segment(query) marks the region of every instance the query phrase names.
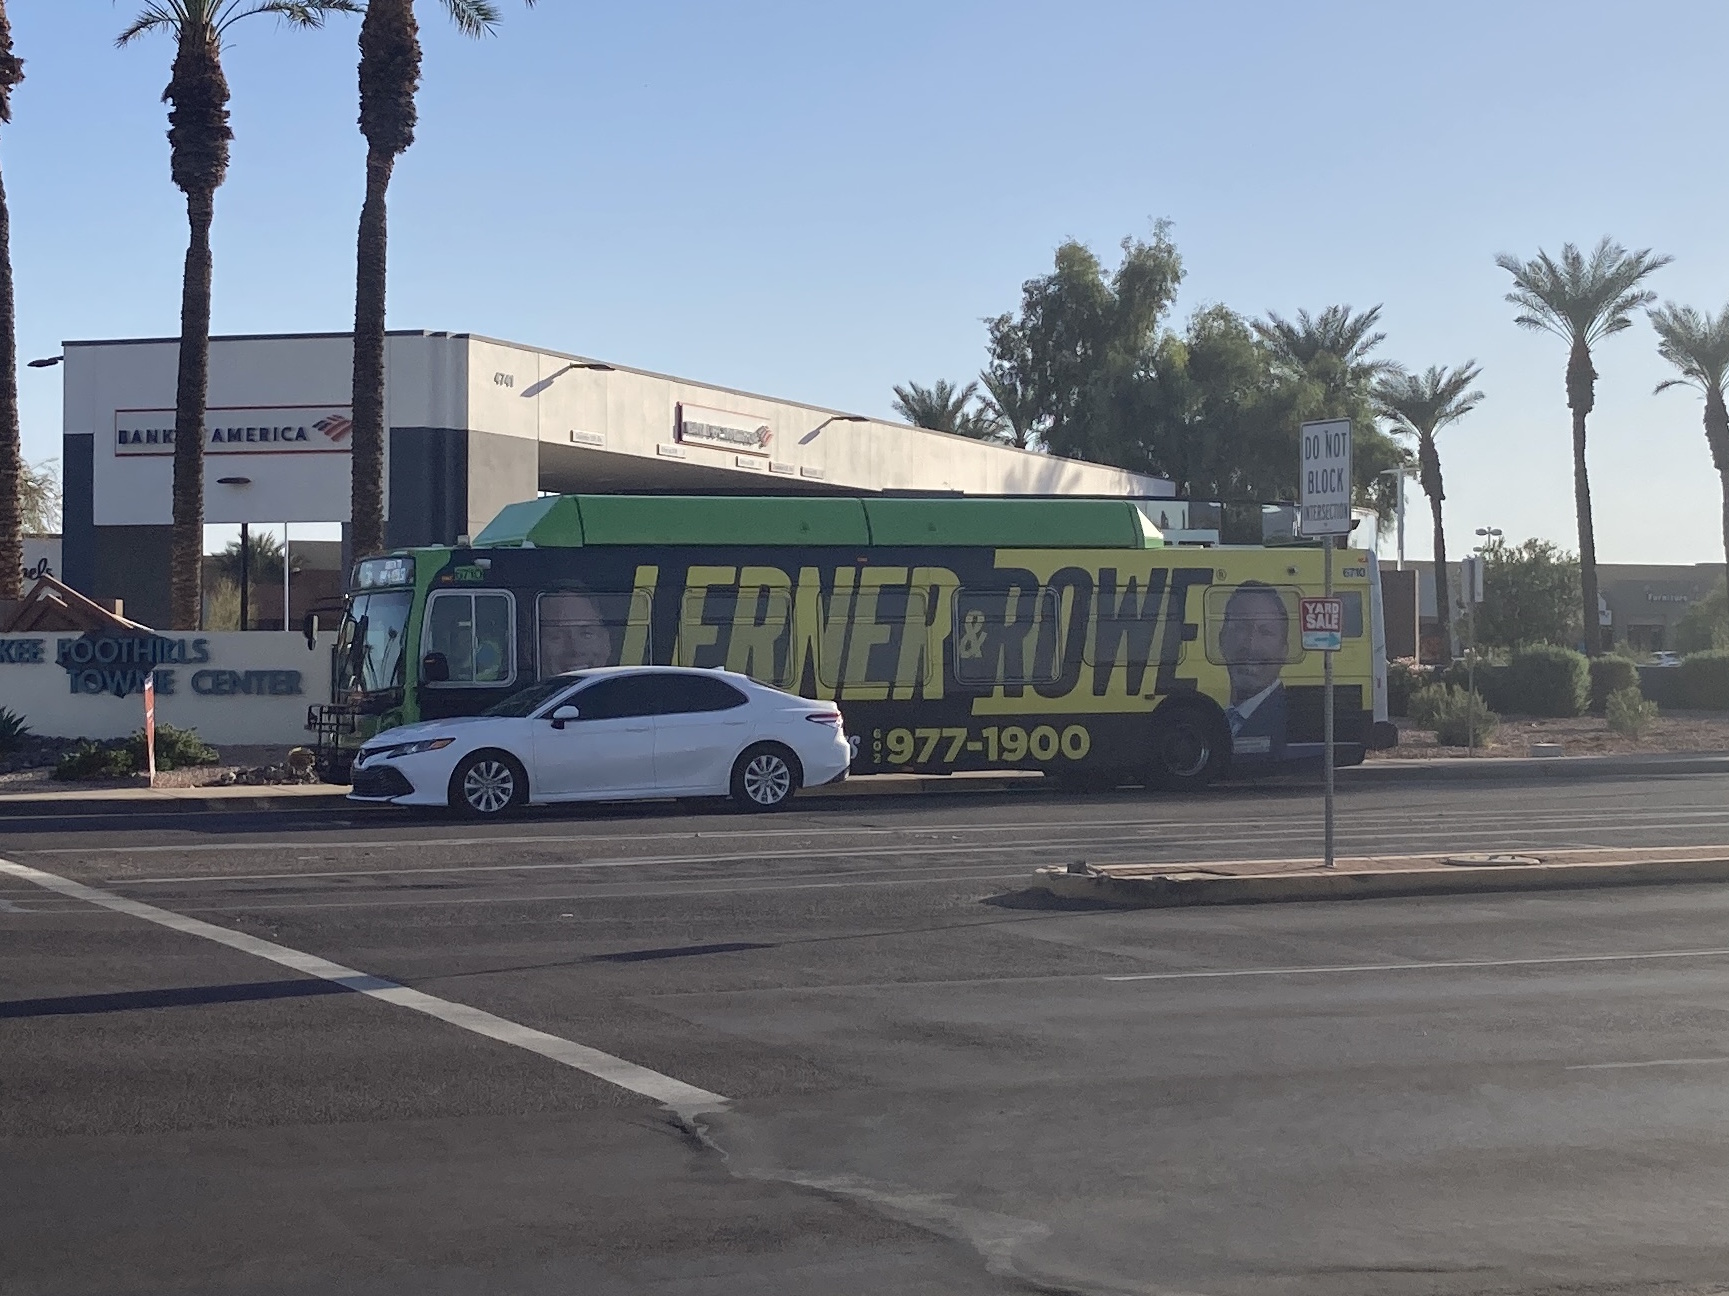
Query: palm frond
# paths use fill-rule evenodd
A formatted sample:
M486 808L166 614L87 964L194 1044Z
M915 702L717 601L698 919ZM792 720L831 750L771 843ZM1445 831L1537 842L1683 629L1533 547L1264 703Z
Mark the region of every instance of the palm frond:
M1375 386L1373 397L1377 410L1398 425L1398 429L1421 440L1431 438L1441 429L1463 418L1485 398L1481 390L1469 390L1482 373L1473 359L1451 370L1436 365L1420 375L1403 373L1385 378Z
M363 13L363 6L356 0L255 0L253 4L233 7L225 11L215 24L215 31L219 37L237 22L254 16L273 15L292 25L307 28L322 28L325 18L332 13Z
M496 5L490 0L440 0L451 20L462 34L475 37L493 34L501 16ZM531 8L536 0L525 0Z
M1678 370L1680 376L1658 384L1657 393L1677 385L1691 386L1703 392L1716 391L1722 395L1729 380L1729 305L1717 317L1671 302L1648 314L1659 340L1658 353Z
M1587 256L1576 244L1564 244L1559 259L1542 250L1529 262L1507 253L1496 256L1496 264L1512 276L1513 286L1504 299L1521 310L1515 321L1519 326L1549 332L1569 342L1581 341L1587 346L1630 327L1632 313L1655 300L1655 294L1639 286L1649 275L1671 262L1673 258L1645 249L1633 253L1604 236Z

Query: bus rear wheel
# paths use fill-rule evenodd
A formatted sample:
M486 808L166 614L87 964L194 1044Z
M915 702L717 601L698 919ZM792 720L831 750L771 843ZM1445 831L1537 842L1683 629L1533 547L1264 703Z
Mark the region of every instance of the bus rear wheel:
M1213 782L1222 769L1228 747L1228 732L1221 717L1195 706L1167 707L1155 714L1152 724L1150 786L1182 790L1201 789Z

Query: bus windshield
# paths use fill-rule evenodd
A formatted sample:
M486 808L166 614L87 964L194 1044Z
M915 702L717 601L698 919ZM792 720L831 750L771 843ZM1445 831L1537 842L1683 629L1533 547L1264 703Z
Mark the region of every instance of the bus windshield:
M403 658L406 628L412 601L411 590L363 592L351 597L339 632L337 657L338 693L373 693L403 688L404 681Z

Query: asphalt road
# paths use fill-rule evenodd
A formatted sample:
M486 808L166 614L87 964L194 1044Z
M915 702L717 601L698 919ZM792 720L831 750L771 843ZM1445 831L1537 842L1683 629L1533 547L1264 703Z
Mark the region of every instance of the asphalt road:
M178 815L0 822L0 858L38 873L0 872L0 1289L14 1293L836 1293L1135 1292L1202 1296L1403 1296L1415 1294L1729 1292L1729 888L1691 887L1122 913L1041 908L1023 891L1036 864L1073 860L1276 858L1318 850L1318 805L1308 790L1266 787L1185 799L1016 793L828 802L765 819L654 808L539 815L499 828L392 815ZM1647 781L1365 788L1342 799L1341 850L1380 853L1729 842L1729 778L1696 775Z

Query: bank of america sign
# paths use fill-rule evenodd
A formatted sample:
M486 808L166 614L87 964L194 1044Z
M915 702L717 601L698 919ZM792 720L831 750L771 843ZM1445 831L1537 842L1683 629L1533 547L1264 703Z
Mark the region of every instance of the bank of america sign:
M207 412L203 444L204 454L350 453L353 414L349 407L322 406L210 408ZM124 410L116 412L114 449L117 456L173 455L175 438L173 410Z

